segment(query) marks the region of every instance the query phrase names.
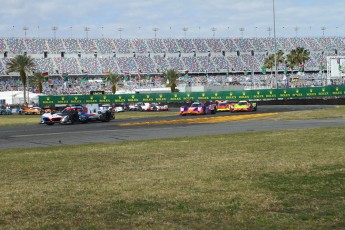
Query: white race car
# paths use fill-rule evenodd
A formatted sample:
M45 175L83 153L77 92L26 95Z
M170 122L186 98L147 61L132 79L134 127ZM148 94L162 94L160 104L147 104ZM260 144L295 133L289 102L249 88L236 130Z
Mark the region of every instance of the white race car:
M158 103L154 104L154 105L156 109L154 110L159 111L168 111L169 110L168 105L159 103Z

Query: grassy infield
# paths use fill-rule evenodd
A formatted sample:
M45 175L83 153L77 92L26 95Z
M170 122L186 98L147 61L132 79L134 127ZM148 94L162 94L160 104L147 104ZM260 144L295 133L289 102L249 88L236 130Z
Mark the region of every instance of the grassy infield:
M343 229L345 225L345 127L254 133L155 140L149 142L138 141L92 145L0 151L0 229L178 229L244 229L248 228L293 229ZM344 117L345 107L330 110L286 113L269 119L297 118L314 116L323 117Z

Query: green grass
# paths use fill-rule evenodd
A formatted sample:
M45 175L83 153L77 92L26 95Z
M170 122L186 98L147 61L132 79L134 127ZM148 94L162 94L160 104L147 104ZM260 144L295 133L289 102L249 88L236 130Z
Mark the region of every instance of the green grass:
M2 126L6 126L23 125L28 125L37 124L39 123L41 119L41 115L1 115L0 118L0 127Z
M283 112L276 115L269 117L263 118L261 119L278 120L298 120L315 119L336 118L345 118L345 106L341 105L342 106L337 106L334 108L323 109L313 110L298 111L288 112Z
M276 115L266 117L262 118L255 118L256 121L257 119L264 120L290 120L313 119L336 118L345 118L345 106L336 106L335 108L329 109L309 110L303 111L283 112ZM10 116L0 116L0 126L29 125L38 124L42 116L36 115L12 115ZM130 112L126 112L116 113L116 120L125 120L138 118L153 117L178 116L178 112L174 111L150 112L141 112L134 111Z
M345 225L345 153L345 127L250 133L142 141L123 142L77 146L66 146L0 151L0 229L343 229Z

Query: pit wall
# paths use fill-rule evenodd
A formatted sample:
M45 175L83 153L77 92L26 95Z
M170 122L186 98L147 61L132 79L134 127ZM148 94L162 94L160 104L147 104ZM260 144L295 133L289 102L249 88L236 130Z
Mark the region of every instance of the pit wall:
M310 87L304 88L282 88L276 89L254 90L225 91L213 92L188 92L184 93L180 92L174 93L129 94L79 95L44 96L39 96L39 102L40 106L64 104L86 104L99 103L103 104L148 102L155 103L183 103L193 101L200 101L204 100L208 101L223 100L237 101L240 100L257 100L264 101L269 100L292 99L332 98L345 97L345 85L339 86Z

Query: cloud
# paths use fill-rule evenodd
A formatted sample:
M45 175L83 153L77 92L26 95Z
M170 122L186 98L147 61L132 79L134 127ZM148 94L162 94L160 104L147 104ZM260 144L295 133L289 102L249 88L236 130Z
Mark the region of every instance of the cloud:
M0 11L0 20L5 23L0 27L0 31L3 36L23 36L22 26L29 27L28 35L36 36L35 30L39 25L41 36L52 37L51 26L59 26L58 36L69 36L71 25L76 38L86 36L82 29L86 26L91 27L90 37L99 37L103 34L110 37L118 36L117 28L121 27L125 28L124 35L128 37L153 37L152 27L159 27L158 36L167 37L172 33L174 37L183 36L182 27L188 27L188 36L209 37L213 34L210 28L217 27L217 36L240 36L239 27L245 28L244 36L268 36L267 27L273 27L273 9L271 0L247 0L243 1L233 0L177 0L173 1L167 0L129 0L125 1L103 0L96 1L92 0L53 0L49 1L43 0L28 1L22 0L2 0ZM277 33L283 35L290 36L294 35L293 27L299 27L301 35L320 35L320 27L325 26L329 35L334 35L337 27L339 33L343 21L345 21L345 16L342 11L345 6L345 2L340 1L306 0L293 0L287 1L275 0Z

